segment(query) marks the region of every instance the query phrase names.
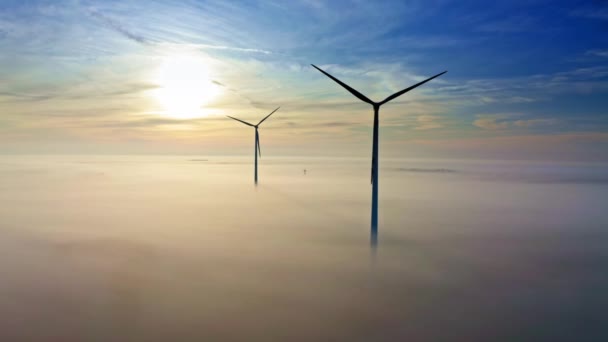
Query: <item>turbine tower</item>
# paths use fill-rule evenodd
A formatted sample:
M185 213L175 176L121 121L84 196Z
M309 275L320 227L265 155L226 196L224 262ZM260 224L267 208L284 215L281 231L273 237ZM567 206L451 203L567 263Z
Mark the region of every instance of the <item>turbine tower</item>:
M254 154L255 160L254 181L257 186L258 180L258 153L261 159L261 151L259 139L258 127L269 117L281 107L278 107L273 111L261 120L258 124L254 125L250 123L244 121L230 116L226 116L232 119L240 122L247 125L255 128L255 143Z
M371 225L371 245L374 246L377 244L378 220L378 141L379 135L378 128L378 119L380 106L425 83L448 72L446 71L442 72L416 84L393 94L389 96L381 102L374 102L359 92L331 75L313 64L310 64L316 69L340 85L347 90L353 95L362 101L372 105L374 112L373 139L371 174L372 194Z

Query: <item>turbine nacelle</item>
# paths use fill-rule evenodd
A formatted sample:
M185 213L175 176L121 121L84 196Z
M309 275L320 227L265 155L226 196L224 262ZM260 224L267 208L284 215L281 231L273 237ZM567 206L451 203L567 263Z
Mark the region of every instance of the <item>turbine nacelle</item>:
M279 107L277 107L277 108L265 117L257 124L252 124L245 121L231 116L226 116L232 119L240 122L246 125L253 127L257 129L264 121L279 109L281 108Z

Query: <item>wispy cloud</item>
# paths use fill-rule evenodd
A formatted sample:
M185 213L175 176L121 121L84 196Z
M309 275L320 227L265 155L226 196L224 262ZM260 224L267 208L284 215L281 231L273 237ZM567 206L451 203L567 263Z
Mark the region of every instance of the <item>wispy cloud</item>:
M587 50L585 54L589 56L595 56L599 57L608 58L608 49L595 49L591 50Z
M109 17L95 9L90 9L88 13L91 16L98 19L107 27L111 29L129 39L138 43L143 44L147 44L152 43L142 35L136 33L126 28L123 23L119 21Z
M570 12L571 15L581 17L589 18L593 19L608 20L608 7L599 5L601 6L589 6L576 9Z
M477 79L466 80L456 83L438 84L436 96L458 100L462 104L479 106L492 104L493 106L531 103L536 102L545 102L549 103L558 99L565 94L603 94L608 93L608 67L603 65L596 65L552 73L513 77Z
M519 15L506 18L485 23L477 27L477 30L483 32L504 33L508 33L525 32L530 31L535 25L536 21L533 17L526 15Z
M557 125L562 121L556 118L543 118L521 119L517 119L523 116L522 114L483 114L481 115L477 115L477 119L473 121L473 125L484 130L505 130L515 128L526 128L524 129L548 127Z
M432 115L421 115L417 117L417 124L414 128L414 129L419 130L428 130L432 129L441 128L445 126L440 122L440 117Z
M156 45L162 49L176 49L183 50L188 49L194 51L198 50L201 51L206 51L213 50L222 51L239 52L256 54L269 55L273 53L268 50L259 49L255 48L248 48L242 47L221 45L205 44L183 43L160 42Z
M93 99L102 97L111 98L127 95L136 94L158 88L158 85L146 83L125 83L112 86L112 88L104 89L95 88L95 92L88 88L83 89L76 86L72 87L62 87L58 90L51 91L44 93L31 93L8 91L0 91L0 99L4 97L4 102L24 102L28 103L50 100L68 100Z
M522 127L527 128L543 126L552 126L557 124L561 121L560 120L553 118L549 118L545 119L538 119L518 120L514 121L513 124L514 125L518 127Z
M223 45L205 44L198 44L190 43L186 44L182 43L178 44L154 40L127 28L122 21L112 18L105 14L95 9L89 9L88 13L92 17L99 19L106 27L113 30L128 39L144 45L156 44L162 48L176 48L184 49L186 48L204 50L218 50L249 53L269 54L273 53L271 51L254 48L247 48Z
M426 49L437 48L447 48L457 46L465 46L469 45L474 42L483 40L480 38L462 38L451 36L444 35L442 36L426 36L404 37L399 39L399 43L410 48Z
M7 100L11 100L32 101L40 101L48 99L52 97L52 95L35 94L21 93L14 92L8 91L0 91L0 98L4 97L6 101Z
M510 124L507 120L513 116L512 114L492 114L490 115L478 115L476 120L473 121L473 125L479 128L486 130L503 130L509 128Z
M260 53L263 54L269 54L273 53L267 50L266 50L250 48L244 48L228 46L217 45L201 44L196 44L192 46L194 46L201 49L206 50L204 49L219 50L224 50L242 52Z

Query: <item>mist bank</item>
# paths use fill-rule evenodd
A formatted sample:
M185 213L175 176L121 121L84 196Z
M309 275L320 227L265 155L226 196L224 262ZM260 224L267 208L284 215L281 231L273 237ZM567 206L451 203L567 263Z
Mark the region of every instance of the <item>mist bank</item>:
M380 234L375 259L369 247L370 192L370 160L353 158L262 158L259 167L260 185L253 186L253 157L173 156L19 156L0 160L0 274L0 337L5 340L132 340L161 341L181 336L197 340L559 340L603 340L608 337L602 323L608 299L603 290L607 283L608 251L607 187L604 182L588 181L604 172L603 165L443 160L384 160L380 167ZM558 174L560 181L529 181L530 177L550 180ZM582 182L563 181L572 178L587 179Z

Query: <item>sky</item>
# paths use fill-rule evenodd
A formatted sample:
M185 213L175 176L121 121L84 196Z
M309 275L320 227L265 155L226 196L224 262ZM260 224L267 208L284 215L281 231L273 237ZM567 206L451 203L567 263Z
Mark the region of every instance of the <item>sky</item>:
M444 70L449 72L383 106L380 115L380 154L389 157L557 160L574 161L608 161L608 3L604 1L501 1L490 5L484 1L325 1L321 0L281 1L116 1L86 0L25 1L3 0L0 4L0 154L247 154L253 152L254 130L224 116L229 115L255 123L277 107L282 107L259 129L263 156L317 155L367 157L371 154L372 107L360 101L310 66L312 62L376 101Z

